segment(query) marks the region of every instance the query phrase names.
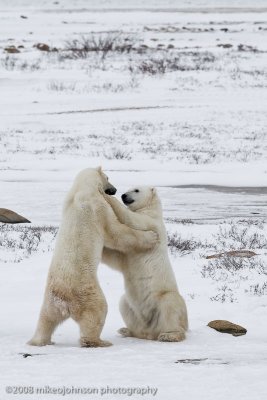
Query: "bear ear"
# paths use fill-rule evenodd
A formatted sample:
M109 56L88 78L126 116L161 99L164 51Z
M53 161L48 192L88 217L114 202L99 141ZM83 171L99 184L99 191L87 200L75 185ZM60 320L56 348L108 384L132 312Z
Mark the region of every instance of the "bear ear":
M99 173L102 173L102 166L99 166L96 168Z

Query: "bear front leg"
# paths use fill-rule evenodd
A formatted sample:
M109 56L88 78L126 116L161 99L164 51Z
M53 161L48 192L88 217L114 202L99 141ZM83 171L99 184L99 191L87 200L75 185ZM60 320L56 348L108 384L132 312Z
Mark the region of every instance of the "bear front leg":
M119 219L120 223L129 225L129 219L128 214L133 212L129 210L114 197L107 195L104 192L103 196L108 204L111 206L114 212L118 219Z
M157 340L164 342L179 342L185 339L186 335L186 331L188 328L188 321L186 305L183 298L178 292L174 291L170 291L163 294L159 299L158 308L160 312L160 317L158 322L158 326L160 333L158 336Z
M123 253L127 253L133 251L137 251L148 250L154 247L158 243L159 239L157 232L151 231L147 231L135 230L127 226L120 223L113 213L113 217L110 223L106 225L104 233L104 247L111 249L116 250Z
M151 218L147 216L141 215L128 209L122 204L114 197L103 194L104 198L108 202L120 223L125 224L130 227L134 229L141 230L156 230L157 228L154 222Z
M130 305L125 294L120 299L119 307L121 315L126 325L126 327L120 328L118 331L119 335L120 334L124 337L135 337L141 339L147 339L147 335L143 332L144 325L142 320L136 313Z

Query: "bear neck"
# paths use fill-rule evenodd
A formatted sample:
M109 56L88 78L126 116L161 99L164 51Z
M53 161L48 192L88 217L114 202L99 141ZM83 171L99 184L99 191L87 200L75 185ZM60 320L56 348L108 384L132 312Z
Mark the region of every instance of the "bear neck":
M149 215L150 215L151 217L156 216L158 219L159 215L162 215L162 208L160 200L156 195L151 201L149 204L142 208L137 210L138 213L141 213Z

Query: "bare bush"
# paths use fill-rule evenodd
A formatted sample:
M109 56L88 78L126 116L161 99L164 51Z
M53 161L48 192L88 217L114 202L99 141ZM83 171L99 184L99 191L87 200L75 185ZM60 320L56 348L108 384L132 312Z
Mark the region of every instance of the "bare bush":
M248 226L249 227L253 226L258 228L262 230L264 227L266 223L266 221L261 219L255 219L249 218L251 219L245 219L239 220L235 223L242 225Z
M251 285L249 291L252 295L259 296L267 295L267 281L266 281L262 284L260 284L258 283L254 285Z
M28 71L35 71L40 69L40 59L38 59L34 61L25 60L21 60L16 57L8 55L5 58L1 59L1 64L4 69L11 71L15 70Z
M167 67L170 67L170 63L168 63L166 59L149 59L151 60L142 61L137 67L138 70L143 74L149 74L151 75L162 74L166 73L167 69ZM130 70L132 73L133 69L130 65Z
M216 240L213 244L215 248L221 250L225 255L219 258L212 258L201 267L201 276L206 279L210 279L213 283L223 283L223 286L215 288L215 294L209 298L213 301L218 301L222 302L227 301L233 302L237 299L240 292L254 294L259 296L266 293L266 289L265 285L267 273L267 264L262 259L260 254L249 258L235 256L234 258L230 253L238 254L238 250L246 249L248 254L252 249L260 249L267 248L267 242L265 236L261 233L264 226L261 222L254 223L249 220L230 221L230 223L219 226L219 232L212 237ZM225 252L229 250L227 255Z
M121 32L117 33L111 33L104 35L99 35L93 34L89 36L83 36L78 39L70 40L66 41L64 50L65 58L70 58L74 59L79 58L87 58L90 53L95 53L100 54L104 59L109 52L124 53L128 53L133 50L134 44L135 42L133 37L123 36Z
M168 223L172 223L184 225L190 225L194 224L194 221L191 219L182 219L174 217L175 218L168 217L164 220Z
M217 301L222 303L227 302L233 303L234 302L237 300L234 296L234 294L233 290L226 285L224 285L222 286L217 288L218 293L214 296L210 297L210 300L213 301Z
M206 246L206 243L203 243L194 239L195 238L186 239L182 239L181 235L176 232L175 233L169 234L168 235L168 247L170 248L171 252L179 252L183 255L189 254L198 248L202 248Z
M117 149L110 149L112 150L108 152L104 152L103 155L106 159L111 160L115 159L120 160L131 160L132 157L130 152L126 151L127 150Z
M58 228L51 226L20 226L0 225L0 244L1 258L2 256L1 261L7 262L7 259L10 260L10 254L12 262L19 262L28 257L32 255L32 253L39 251L51 251Z
M136 74L132 74L130 78L130 79L120 82L109 81L94 85L90 87L89 88L88 86L86 91L103 92L119 93L127 91L133 89L135 89L140 86L140 81L137 76Z
M217 243L216 248L225 251L234 249L236 250L247 249L247 250L267 248L267 241L264 235L254 230L252 225L244 227L237 225L232 222L229 226L219 226L219 233L214 236Z
M215 57L212 53L206 52L184 52L174 56L164 54L160 57L144 60L134 65L130 64L129 68L131 72L136 70L144 74L155 75L160 74L164 74L168 72L179 71L188 71L205 70L209 69L211 64L215 61Z
M54 81L50 81L47 86L48 89L52 91L65 92L71 92L75 91L76 86L76 82L72 82Z
M208 262L208 264L203 266L201 273L203 278L210 278L217 281L221 281L228 280L229 276L232 276L240 274L240 271L245 271L247 272L252 271L260 275L267 275L267 270L264 264L261 260L254 258L231 257L226 256L218 259L214 259Z
M267 269L263 261L255 257L250 259L230 257L222 257L224 258L215 259L202 266L201 273L202 277L217 283L224 283L224 286L215 288L215 295L209 298L213 301L218 301L223 302L228 301L232 302L238 299L233 295L237 296L240 289L251 294L260 295L267 293L265 286L260 283L263 278L266 282ZM253 285L248 286L248 282L254 281L258 282Z
M231 142L231 150L227 144L231 138L231 125L202 124L173 122L149 122L145 120L136 120L122 123L118 121L106 127L105 133L100 134L95 126L90 126L90 134L97 134L95 139L87 139L87 133L81 132L69 132L68 136L80 137L79 143L86 144L76 154L86 157L105 152L109 152L112 147L130 151L132 156L139 154L142 159L156 159L160 162L162 161L175 160L185 162L190 164L220 162L230 162L244 157L249 153L248 161L256 158L261 161L266 158L266 147L261 145L264 141L265 135L263 128L253 132L253 139L251 143L243 138L250 136L248 126L236 131L239 137ZM1 145L0 153L4 158L7 153L24 152L38 155L50 150L50 144L55 147L56 153L61 153L61 136L48 131L46 136L38 131L34 133L24 128L17 130L12 129L6 130L2 129L0 137ZM98 85L96 91L103 91L107 89L112 92L121 89L114 80L111 86L103 86L105 80L100 82L95 82L86 85L86 91L94 91L94 85ZM118 83L122 82L123 90L132 90L128 88L129 80L125 81L122 75ZM84 93L78 81L75 91L69 93ZM134 147L130 146L132 142L136 143ZM138 79L142 79L141 75L137 74ZM125 145L126 139L128 142L127 149Z

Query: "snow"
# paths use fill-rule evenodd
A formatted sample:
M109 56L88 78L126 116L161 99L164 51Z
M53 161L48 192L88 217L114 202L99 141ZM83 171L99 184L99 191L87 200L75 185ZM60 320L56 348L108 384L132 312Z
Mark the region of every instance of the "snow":
M18 398L27 400L31 394L7 394L5 387L34 387L32 398L57 398L64 395L49 392L50 388L95 389L94 393L66 393L65 398L105 398L210 399L267 399L266 374L266 266L267 256L266 233L267 176L266 107L267 1L193 0L174 1L148 0L52 1L11 0L0 2L0 121L0 165L1 207L10 208L30 219L33 227L0 226L0 372L0 399ZM124 290L122 275L101 264L98 277L108 302L109 310L102 336L113 343L111 348L81 349L78 344L78 328L73 321L66 321L55 333L55 345L42 348L31 347L25 344L33 334L41 304L47 272L52 255L56 230L60 223L62 202L76 173L84 168L101 164L118 190L118 196L131 186L145 184L156 186L162 199L167 231L197 245L187 253L170 248L170 255L179 288L187 303L190 327L186 341L179 343L162 343L120 337L116 332L123 324L118 308L119 299ZM66 40L77 40L92 33L105 37L114 33L133 41L135 47L148 46L144 53L137 51L126 53L91 54L84 58L66 58ZM241 248L245 240L258 255L243 262L241 270L235 270L223 261L206 261L205 256L234 248ZM244 326L248 331L245 336L235 337L212 330L207 325L212 319L226 319ZM141 72L141 66L154 60L171 60L179 58L179 69L153 74ZM58 48L58 52L46 54L33 47L39 41ZM18 54L7 54L3 49L9 45L24 46ZM47 394L38 394L37 388L44 388ZM34 231L40 228L40 240Z
M1 308L1 386L27 386L42 387L48 385L52 387L66 386L85 387L148 387L158 388L157 398L170 399L177 395L189 398L209 398L215 396L221 399L226 396L230 399L248 397L257 392L257 398L263 399L266 395L266 354L264 350L266 343L264 312L267 302L257 302L247 299L237 304L219 305L208 300L205 291L210 289L199 279L193 260L187 257L172 260L182 293L186 294L189 290L198 296L193 300L186 296L190 321L190 329L186 341L178 344L150 342L127 338L120 338L116 333L117 328L123 325L117 308L120 295L123 291L123 283L120 275L104 266L100 268L100 280L109 304L109 312L102 337L113 342L113 347L104 349L82 349L77 346L78 330L73 322L67 322L58 329L55 335L56 345L43 348L31 348L24 343L32 335L42 298L43 288L51 255L39 255L23 263L6 265L1 270L1 304L6 305ZM218 333L205 326L209 321L219 317L238 322L248 329L247 335L239 338ZM207 359L198 365L186 364L176 364L175 361L184 359ZM33 357L23 358L21 353L39 354ZM7 398L2 390L1 398ZM110 399L118 396L108 395ZM72 399L79 397L67 396Z

